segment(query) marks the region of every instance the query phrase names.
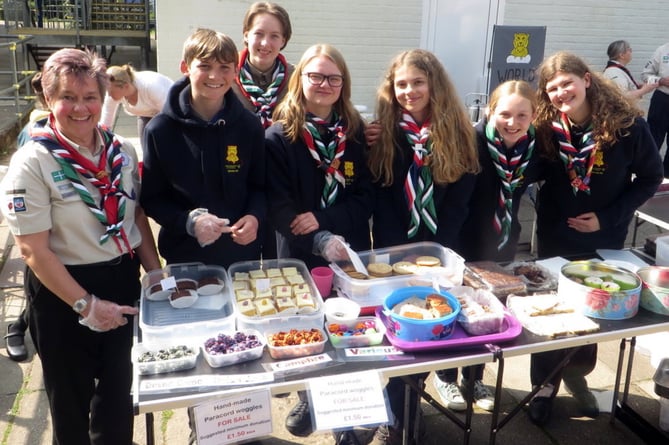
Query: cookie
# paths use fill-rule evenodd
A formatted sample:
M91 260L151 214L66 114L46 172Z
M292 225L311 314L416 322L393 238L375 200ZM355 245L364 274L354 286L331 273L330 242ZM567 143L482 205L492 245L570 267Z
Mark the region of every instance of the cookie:
M429 267L440 266L441 262L439 258L432 256L420 256L416 259L415 263L419 266L425 266Z
M416 264L406 261L400 261L393 264L392 267L393 274L398 275L407 275L414 274L416 270Z
M377 277L388 277L392 275L393 269L389 264L383 263L370 263L367 267L368 273L369 271L370 276Z

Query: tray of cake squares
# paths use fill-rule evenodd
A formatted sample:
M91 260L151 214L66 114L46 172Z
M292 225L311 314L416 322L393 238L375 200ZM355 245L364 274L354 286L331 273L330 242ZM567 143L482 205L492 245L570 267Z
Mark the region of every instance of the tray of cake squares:
M238 329L255 329L266 335L283 330L297 328L322 328L324 321L324 309L323 300L304 262L296 259L286 258L232 263L228 269L228 274L231 284L230 290L237 318L236 323Z

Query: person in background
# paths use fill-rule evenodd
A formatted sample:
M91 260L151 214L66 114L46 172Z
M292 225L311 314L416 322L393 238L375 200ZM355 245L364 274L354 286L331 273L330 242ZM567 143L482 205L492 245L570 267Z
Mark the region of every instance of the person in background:
M538 194L537 213L538 255L542 258L556 256L593 256L598 249L622 249L635 210L654 194L662 179L662 163L651 134L641 112L627 100L619 89L591 70L581 58L568 52L558 52L545 60L539 68L537 118L535 122L539 135L539 141L551 157L544 183ZM583 415L594 418L600 413L597 400L588 388L585 376L591 372L596 364L597 344L580 347L575 353L571 348L532 354L530 374L533 387L541 386L567 354L574 353L567 365L542 387L530 402L528 413L534 424L543 425L549 421L553 402L561 381L576 400Z
M609 59L603 73L605 77L616 83L626 96L632 99L639 100L647 93L654 90L659 86L656 82L638 84L626 66L632 61L632 49L629 43L624 40L618 40L611 43L608 47L607 52Z
M31 140L13 155L7 174L0 185L5 200L2 210L28 268L27 277L30 333L40 358L53 426L53 444L130 444L133 437L133 416L130 392L132 377L130 354L132 343L132 326L127 317L138 313L135 304L140 293L139 266L149 271L159 268L160 264L147 218L138 204L140 185L135 149L98 124L108 78L104 60L92 53L70 48L54 52L32 82L39 99L51 113L31 128Z
M110 128L114 125L119 106L122 105L126 113L137 117L138 138L142 138L147 122L162 110L167 98L168 92L173 83L171 79L164 75L153 71L135 71L130 64L120 66L110 66L107 71L110 79L110 85L105 98L102 113L101 123Z
M651 98L647 119L650 130L658 150L661 149L669 132L669 43L666 43L655 50L655 51L644 67L642 74L643 81L647 83L657 83L658 86ZM664 171L664 176L669 178L669 149L666 150L664 157L663 165Z
M279 102L286 94L288 83L294 67L288 63L281 51L287 46L292 34L291 21L286 10L276 3L256 2L249 7L243 21L243 35L245 47L240 53L238 69L239 73L233 86L235 93L245 107L257 115L265 129L273 123L272 117L274 110ZM263 258L277 258L275 229L266 223L262 236Z
M348 242L354 251L368 250L370 246L368 221L372 204L372 187L365 154L364 123L351 101L351 77L343 56L336 48L326 44L318 44L306 49L289 82L287 94L274 112L275 124L266 131L268 164L267 173L269 217L285 247L279 251L280 257L287 256L303 260L309 269L343 258L341 241ZM312 432L310 408L306 391L300 391L298 404L289 412L285 422L287 430L293 435L306 436ZM357 438L351 430L335 433L337 444L358 444Z
M434 54L419 48L400 53L393 59L377 94L377 121L371 124L367 133L368 141L374 140L370 147L369 165L375 186L372 234L374 249L422 241L433 241L458 251L461 230L468 214L469 203L475 186L476 174L479 170L474 133L464 106L443 66ZM404 413L404 383L401 377L390 378L387 388L390 406L395 418L391 423L378 427L372 444L400 443L403 433L404 415L415 420L416 392L411 390L410 413ZM427 375L411 376L424 379ZM416 426L410 420L411 431ZM439 385L440 394L444 387ZM376 137L370 137L375 131Z

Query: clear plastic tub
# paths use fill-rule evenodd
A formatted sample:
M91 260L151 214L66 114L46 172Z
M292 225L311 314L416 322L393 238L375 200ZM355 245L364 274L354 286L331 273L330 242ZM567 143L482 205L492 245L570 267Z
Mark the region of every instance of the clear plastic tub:
M505 312L504 306L494 294L490 291L462 286L451 288L450 292L457 298L461 305L461 310L457 319L460 324L469 335L484 335L497 333L501 332L503 324Z
M464 269L464 259L452 250L433 242L420 242L361 252L357 252L361 260L365 265L378 262L392 265L401 261L413 262L418 256L432 256L438 258L441 263L441 267L435 268L421 267L418 274L396 275L384 278L358 279L350 277L342 268L346 266L346 262L339 262L331 264L335 274L333 282L333 288L340 296L348 298L358 303L363 308L363 313L371 313L375 307L382 306L384 300L393 290L409 286L431 286L434 277L440 286L446 288L462 284Z
M137 369L139 375L148 375L186 370L194 368L199 354L199 348L195 346L183 343L154 343L150 344L140 343L133 346L131 352L131 357L133 364ZM141 361L144 355L150 355L155 359L151 361ZM164 358L171 356L175 358ZM189 353L185 352L187 349Z
M234 337L239 332L243 333L245 337L254 336L258 343L258 345L242 351L223 353L218 353L210 352L206 346L206 339L202 344L202 348L205 360L211 367L216 368L227 366L257 359L261 357L266 343L265 338L256 330L251 329L242 331L232 331L225 333L221 333ZM209 338L214 339L221 334Z
M248 329L255 329L261 332L287 330L294 328L322 328L324 320L324 309L323 301L304 262L296 259L285 258L287 259L273 259L269 260L240 262L230 265L228 272L230 279L241 274L247 274L251 279L251 272L263 271L266 279L267 272L271 275L290 273L296 272L303 280L306 288L313 299L314 307L304 309L299 307L296 300L294 309L266 315L245 315L240 307L242 303L234 296L232 291L229 292L230 298L235 304L237 316L237 329L241 330Z
M142 331L142 338L144 342L169 342L176 338L196 344L202 339L216 332L222 332L234 330L235 326L234 308L230 299L230 294L227 290L231 287L225 269L221 267L199 263L172 264L160 270L150 272L142 278L142 296L140 300L140 313L139 324ZM164 279L172 279L177 280L188 278L196 281L212 276L218 278L223 285L220 292L206 296L200 295L194 304L186 308L175 308L171 306L169 300L150 300L148 296L151 288Z
M325 328L331 344L336 348L348 348L374 346L382 343L385 335L386 329L385 325L376 317L360 317L355 320L347 322L327 322ZM337 334L344 330L348 331L343 335ZM371 327L372 331L368 331Z
M275 336L279 333L290 334L292 330L273 330L265 332L270 356L275 359L288 359L318 354L323 352L327 338L322 329L316 328L312 328L308 330L318 331L320 334L320 341L312 342L301 344L289 345L281 346L276 344L274 340ZM303 329L295 329L298 334L303 333Z

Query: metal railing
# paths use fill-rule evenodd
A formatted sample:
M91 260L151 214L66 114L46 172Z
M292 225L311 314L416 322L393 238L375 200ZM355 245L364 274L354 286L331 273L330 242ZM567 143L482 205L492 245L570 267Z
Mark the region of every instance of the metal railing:
M0 35L0 60L4 60L9 62L8 66L4 63L0 64L0 105L9 107L14 109L14 114L17 121L21 121L26 114L34 107L34 102L36 98L32 91L31 80L37 71L29 69L28 56L26 45L33 37L20 35ZM3 56L6 50L8 57Z

